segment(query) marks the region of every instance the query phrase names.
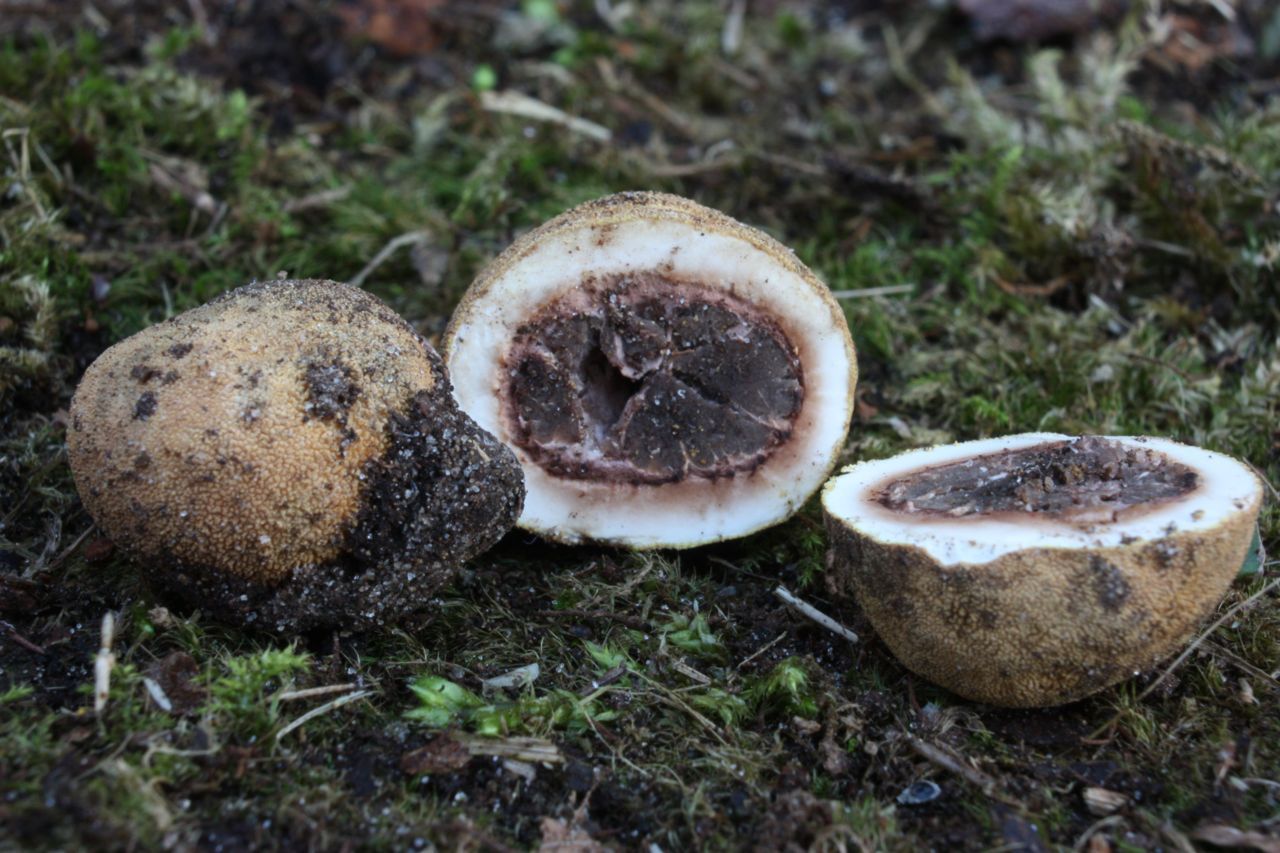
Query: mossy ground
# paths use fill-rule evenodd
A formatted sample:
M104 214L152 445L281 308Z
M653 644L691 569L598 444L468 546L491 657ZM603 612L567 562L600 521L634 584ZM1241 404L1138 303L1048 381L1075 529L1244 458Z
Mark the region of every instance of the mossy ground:
M459 3L436 15L413 56L395 58L341 21L353 5L280 0L251 4L20 4L0 22L0 793L0 847L506 848L586 838L621 848L739 847L1184 849L1228 828L1274 837L1280 830L1280 615L1270 583L1276 560L1236 584L1219 613L1248 600L1162 682L1150 673L1064 709L1013 713L966 704L903 671L852 607L826 600L821 580L824 540L816 505L776 531L680 555L552 547L513 533L413 620L385 633L276 639L220 627L198 614L157 609L130 566L90 527L64 461L63 413L80 372L109 343L246 281L280 275L357 279L432 336L477 270L520 232L568 206L613 190L651 188L685 194L773 232L840 292L858 346L862 379L847 461L940 441L1028 430L1168 435L1240 456L1280 485L1280 14L1268 3L1132 3L1126 17L1048 45L976 42L965 19L945 4L751 3L735 41L731 3ZM843 620L863 637L853 645L799 617L771 594L779 581ZM104 710L93 713L93 661L106 612L116 613L115 665ZM517 118L490 107L504 92L521 92L595 126ZM1266 553L1280 554L1280 502L1272 489L1260 523ZM537 663L532 684L482 694L481 680ZM1095 786L1125 797L1111 817L1090 812L1083 794ZM908 785L931 778L942 795L918 806L895 800ZM347 694L357 697L290 729L303 714Z

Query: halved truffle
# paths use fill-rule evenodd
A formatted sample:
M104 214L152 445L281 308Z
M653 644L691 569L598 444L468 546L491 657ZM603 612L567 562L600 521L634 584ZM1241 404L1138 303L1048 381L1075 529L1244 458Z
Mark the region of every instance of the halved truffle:
M827 288L789 250L761 232L683 198L655 193L623 193L578 206L522 237L480 274L459 305L445 339L445 355L460 405L485 428L513 447L525 471L529 494L519 525L563 543L591 540L636 547L688 547L748 534L789 517L825 480L844 441L851 413L857 365L844 314Z
M254 283L118 342L88 368L72 401L68 439L70 463L81 498L99 527L140 562L147 581L159 591L233 621L281 630L336 625L355 628L380 623L422 606L463 562L496 542L518 517L524 492L520 470L510 452L456 408L440 357L389 307L362 291L326 280Z
M887 646L907 668L969 699L1004 706L1045 706L1073 701L1153 666L1185 643L1226 592L1246 556L1261 502L1261 482L1246 466L1224 455L1164 439L1026 434L930 448L850 467L824 487L823 501L831 543L829 578L836 593L852 593Z

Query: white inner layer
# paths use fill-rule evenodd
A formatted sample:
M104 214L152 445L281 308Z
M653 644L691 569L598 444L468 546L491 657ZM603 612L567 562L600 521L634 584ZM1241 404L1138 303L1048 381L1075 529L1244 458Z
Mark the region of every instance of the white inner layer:
M544 240L497 282L456 331L447 359L456 397L461 407L485 428L513 447L524 468L528 493L520 526L550 533L562 540L596 539L643 547L694 545L746 534L782 520L819 487L844 439L851 402L852 365L842 329L837 327L832 307L803 280L746 241L713 232L694 232L685 224L660 221L632 221L601 232L585 227ZM796 423L797 439L777 452L800 461L788 466L764 465L754 472L714 486L704 481L708 498L695 500L690 493L697 480L671 486L631 486L558 478L545 472L514 444L500 415L499 397L506 380L499 362L511 339L513 329L551 299L578 285L584 277L655 271L726 290L785 319L795 346L808 342L804 407Z
M916 450L892 458L855 464L830 481L822 493L824 509L882 543L917 545L942 565L985 563L1011 552L1029 548L1067 548L1112 547L1134 539L1158 539L1172 532L1214 528L1229 517L1246 510L1256 513L1261 501L1261 483L1245 465L1225 455L1161 438L1139 437L1107 437L1121 444L1160 452L1196 470L1200 483L1192 493L1132 517L1085 526L1038 514L1013 514L998 518L976 515L953 519L891 511L875 500L874 493L887 482L926 466L940 465L1007 450L1015 450L1072 437L1048 433L1031 433Z

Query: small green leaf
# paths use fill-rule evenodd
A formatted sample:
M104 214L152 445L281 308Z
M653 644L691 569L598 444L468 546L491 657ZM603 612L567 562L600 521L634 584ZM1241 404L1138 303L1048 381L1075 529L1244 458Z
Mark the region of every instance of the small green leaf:
M546 25L558 23L560 19L559 10L554 0L525 0L522 4L522 10L526 16L533 20Z
M1239 572L1238 577L1246 577L1261 574L1263 565L1265 561L1265 550L1261 542L1260 529L1255 526L1255 531L1243 564Z
M497 74L493 67L487 64L480 64L475 69L472 76L472 88L477 91L490 91L496 88L498 80Z
M409 687L421 701L421 706L406 713L407 718L418 720L432 727L447 726L463 717L467 711L484 706L484 701L474 693L453 682L438 676L424 676L410 682Z
M712 659L721 659L724 655L724 650L719 639L711 629L704 614L698 613L691 619L681 614L675 615L661 630L670 644L690 654Z
M750 682L743 694L769 715L798 716L810 719L816 716L818 710L817 699L813 692L805 662L801 658L793 656L780 661L769 673Z
M598 666L605 670L613 669L625 662L628 658L625 654L606 645L602 645L589 641L585 641L585 646L588 653Z

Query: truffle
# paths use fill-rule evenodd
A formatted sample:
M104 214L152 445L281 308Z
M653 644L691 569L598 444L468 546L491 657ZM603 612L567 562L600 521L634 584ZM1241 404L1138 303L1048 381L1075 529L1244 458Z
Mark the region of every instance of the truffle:
M518 517L523 497L522 475L511 453L455 407L441 358L387 305L357 289L324 280L254 282L111 346L88 368L72 400L68 444L71 468L84 504L101 529L137 560L147 582L163 594L200 607L224 619L281 631L325 626L368 627L419 607L468 559L495 543Z
M462 409L515 450L530 491L519 525L553 540L606 542L631 547L688 547L744 535L786 519L822 484L846 438L857 372L854 349L843 313L829 291L789 250L759 231L681 197L652 193L623 193L578 206L523 236L481 273L462 300L444 340L445 355Z
M937 447L852 466L826 484L822 497L831 543L829 579L835 593L852 594L884 642L907 668L966 698L996 705L1023 707L1055 705L1078 699L1151 667L1183 645L1222 598L1245 559L1261 502L1261 483L1245 465L1220 454L1165 439L1027 434Z

